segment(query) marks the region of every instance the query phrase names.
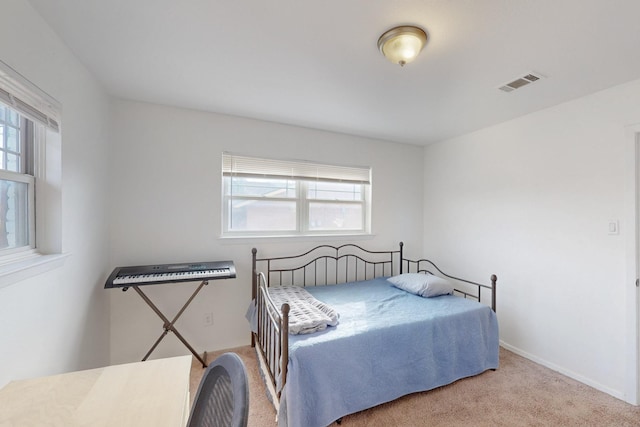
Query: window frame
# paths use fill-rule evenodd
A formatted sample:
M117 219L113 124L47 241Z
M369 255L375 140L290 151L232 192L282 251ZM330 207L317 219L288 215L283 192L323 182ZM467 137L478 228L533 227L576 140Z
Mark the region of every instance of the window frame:
M361 200L355 201L320 198L311 198L307 197L309 190L309 185L313 181L302 181L300 191L303 193L301 199L302 203L300 216L302 216L299 223L302 225L302 234L306 235L327 234L335 235L368 234L368 220L368 200L367 193L371 185L360 184L360 188ZM315 202L329 204L351 206L356 205L362 207L361 218L362 229L356 230L352 229L336 230L323 229L316 230L312 230L310 224L311 220L310 213L310 205Z
M3 138L0 148L2 155L2 164L0 164L0 180L27 184L26 197L26 214L20 213L21 218L19 223L26 235L26 244L7 248L0 248L0 258L30 252L36 248L35 182L34 169L34 163L36 159L34 155L34 148L36 144L34 128L38 125L1 99L0 103L5 110L9 110L17 115L18 121L17 125L11 123L0 117L4 129ZM7 144L7 128L14 128L18 135L16 151L10 150ZM13 155L18 158L16 171L7 168L9 155ZM21 204L17 204L15 208L22 208Z
M0 59L0 101L11 109L19 113L22 118L28 118L26 130L20 137L27 135L33 142L27 145L29 152L25 152L31 159L26 169L21 172L33 176L26 181L34 181L28 187L28 204L31 213L29 224L29 245L0 252L0 289L61 266L69 253L62 253L62 237L61 183L62 169L61 149L62 145L60 120L62 113L62 107L60 103Z
M28 184L27 185L26 206L27 211L25 223L28 241L26 245L18 246L4 249L0 249L0 259L5 256L9 256L21 253L30 252L36 248L35 221L35 177L31 175L14 172L0 169L0 180L4 180Z
M221 237L225 238L260 237L292 237L369 235L371 231L371 167L351 167L323 164L309 161L283 160L241 156L223 152L222 183L222 214ZM295 203L296 209L296 220L295 229L279 230L230 230L233 200L262 201L267 200L277 202L286 201ZM313 230L310 224L310 205L314 203L323 203L350 206L356 205L361 207L361 221L362 227L358 229L325 229ZM231 191L233 177L292 180L296 182L296 188L295 197L234 196ZM361 200L352 201L323 198L308 198L309 186L311 182L335 182L352 184L361 186L360 190ZM286 176L277 171L277 167L289 166L293 169L300 167L307 169L320 168L323 172L312 172L322 176L312 178L308 176L311 172L305 171L297 173L293 172ZM234 168L230 163L233 159L241 158L257 164L255 172L251 172L251 167L240 167L241 172L234 172ZM269 163L273 162L277 163L276 168L271 168L268 164L265 170L260 168L260 162ZM367 178L350 178L345 175L354 172ZM335 174L332 178L332 170Z

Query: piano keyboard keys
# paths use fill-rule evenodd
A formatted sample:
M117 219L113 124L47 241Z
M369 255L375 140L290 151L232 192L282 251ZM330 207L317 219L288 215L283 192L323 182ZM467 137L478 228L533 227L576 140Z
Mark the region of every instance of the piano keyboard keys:
M229 269L217 269L215 270L192 271L186 272L165 273L149 274L128 275L116 277L113 281L113 284L130 284L167 281L174 280L189 280L219 277L229 277Z

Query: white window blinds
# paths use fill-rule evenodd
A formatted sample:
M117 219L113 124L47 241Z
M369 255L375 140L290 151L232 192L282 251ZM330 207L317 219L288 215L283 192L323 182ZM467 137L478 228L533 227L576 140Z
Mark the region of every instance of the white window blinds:
M338 182L360 184L370 184L371 178L371 169L367 167L354 167L320 164L311 162L257 158L237 155L223 152L223 176L255 177L321 181L326 182Z
M21 114L34 121L39 122L55 132L59 132L59 113L61 109L59 103L52 98L43 91L23 77L4 62L0 61L0 100Z

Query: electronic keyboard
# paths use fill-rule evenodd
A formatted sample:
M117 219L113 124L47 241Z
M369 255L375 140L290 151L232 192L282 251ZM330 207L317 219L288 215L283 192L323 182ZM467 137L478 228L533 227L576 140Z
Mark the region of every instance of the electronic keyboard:
M202 262L171 264L119 267L115 268L105 283L105 288L115 288L117 287L126 288L133 286L167 283L198 281L235 278L236 274L235 267L233 261L216 261L214 262Z

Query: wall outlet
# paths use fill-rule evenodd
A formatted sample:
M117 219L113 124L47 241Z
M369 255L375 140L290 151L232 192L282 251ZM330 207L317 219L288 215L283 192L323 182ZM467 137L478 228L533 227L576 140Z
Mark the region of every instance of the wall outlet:
M213 319L213 313L205 313L203 319L204 326L212 326L214 322Z

